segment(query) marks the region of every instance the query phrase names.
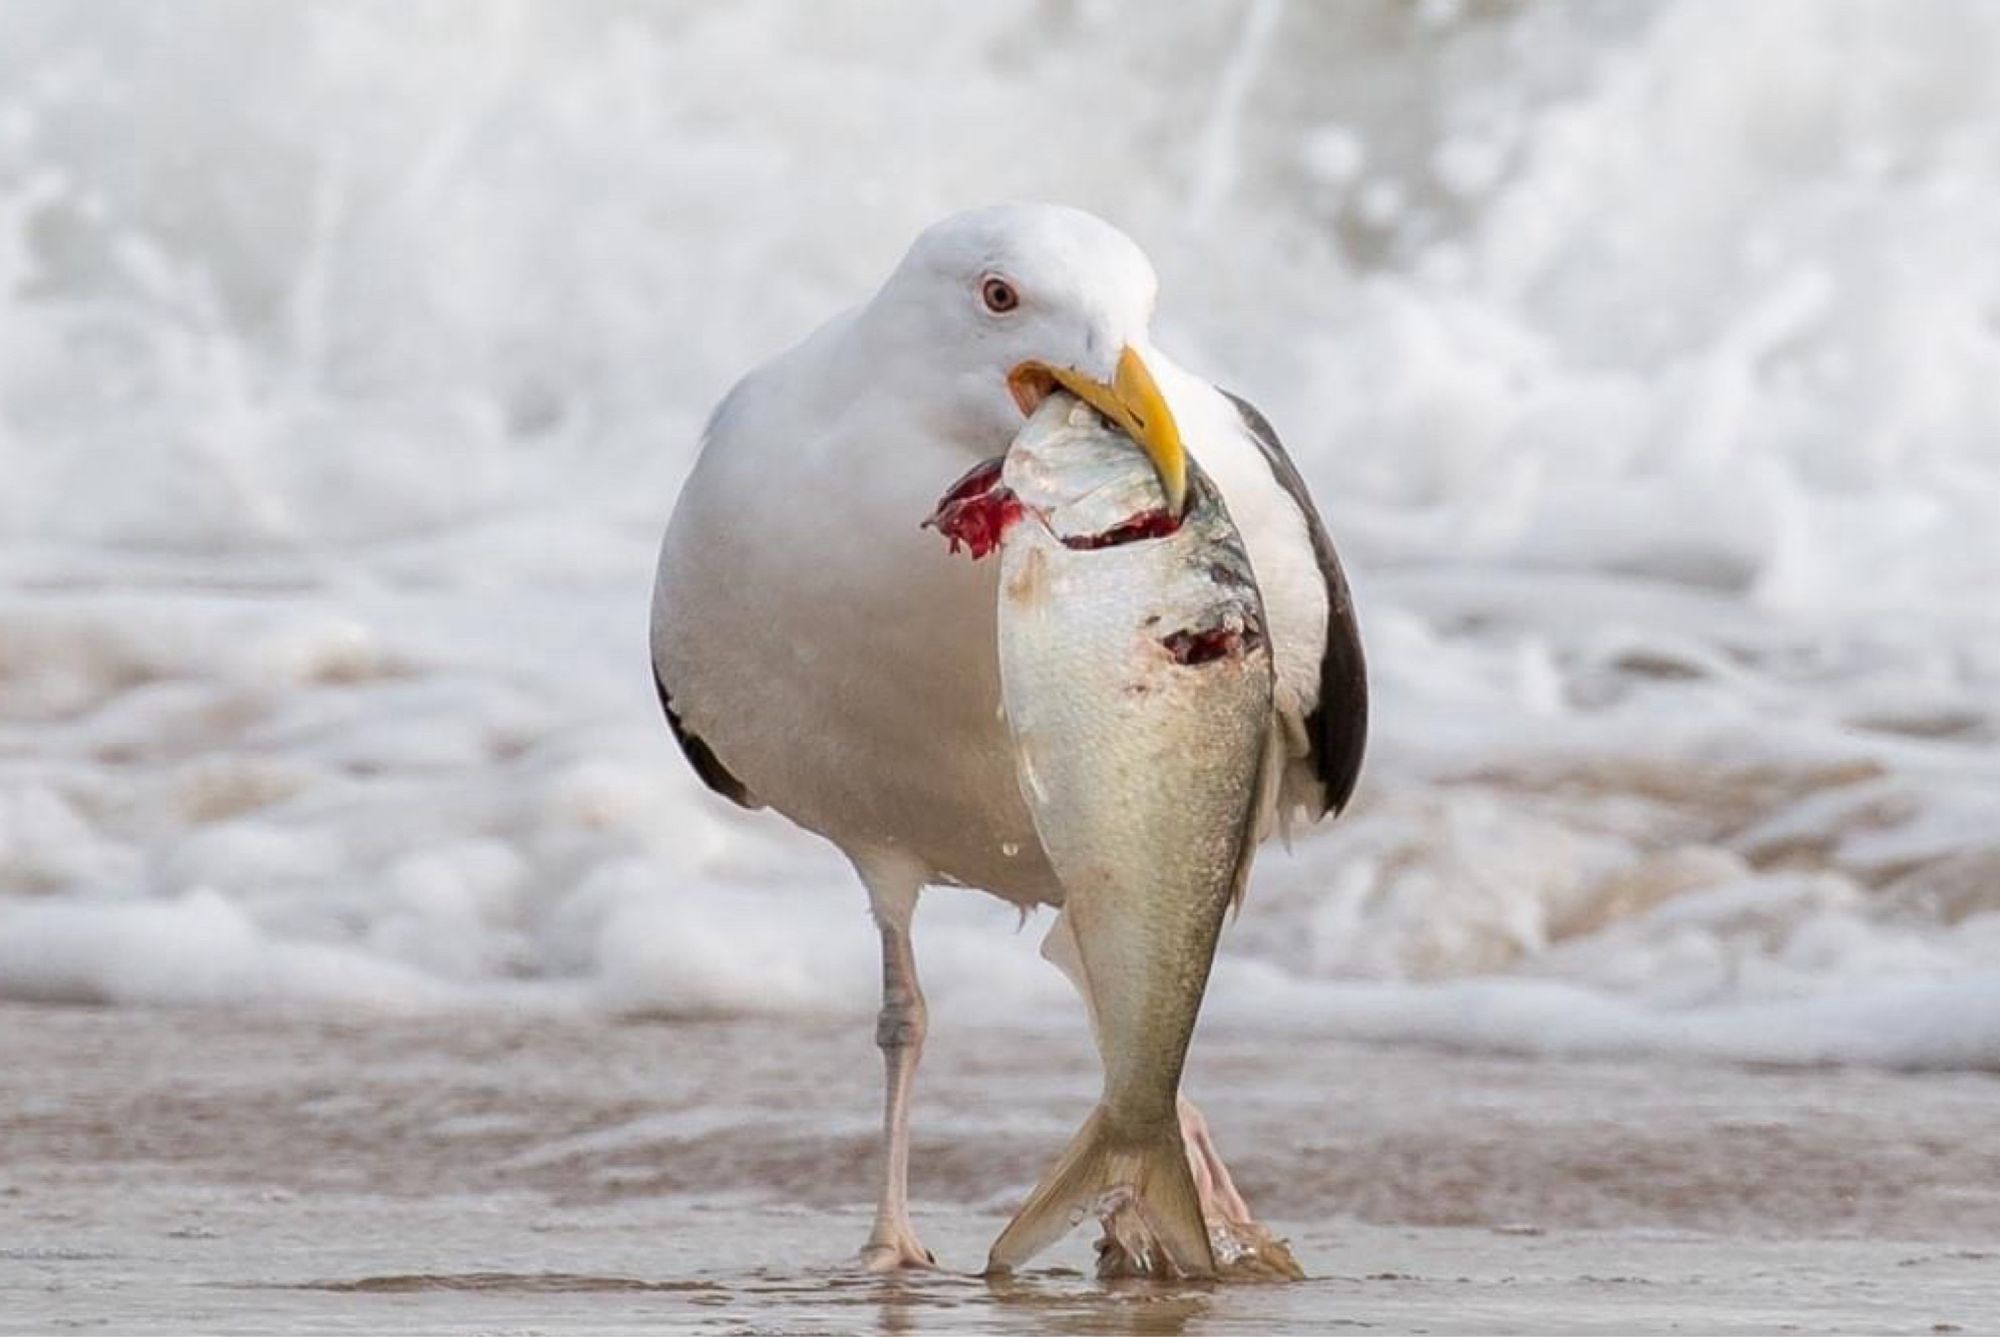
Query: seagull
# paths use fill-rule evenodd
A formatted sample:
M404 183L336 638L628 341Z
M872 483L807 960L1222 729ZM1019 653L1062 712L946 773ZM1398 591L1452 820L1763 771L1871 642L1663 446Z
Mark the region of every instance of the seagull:
M1028 413L1059 385L1089 403L1145 450L1173 507L1184 505L1190 452L1219 489L1247 547L1265 604L1275 663L1274 729L1287 751L1260 833L1339 812L1355 789L1367 730L1367 692L1361 643L1347 583L1321 516L1267 419L1248 403L1177 366L1150 342L1158 279L1140 247L1112 225L1078 208L1010 203L955 214L925 230L874 296L744 376L715 409L664 536L651 612L651 655L660 704L682 752L707 787L743 807L768 807L838 846L864 883L881 940L883 984L876 1039L885 1061L884 1166L878 1209L860 1260L872 1272L936 1265L908 1219L909 1101L928 1026L910 930L921 890L940 885L982 889L1026 911L1065 900L1020 793L1012 744L1000 713L995 563L966 563L920 528L942 490L975 463L1003 454ZM1183 1136L1211 1229L1251 1223L1198 1109L1182 1101ZM1043 952L1062 966L1059 917Z

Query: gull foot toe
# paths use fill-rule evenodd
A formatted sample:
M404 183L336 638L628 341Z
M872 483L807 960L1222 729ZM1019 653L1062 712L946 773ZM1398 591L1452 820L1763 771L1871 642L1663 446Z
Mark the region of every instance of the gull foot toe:
M1216 1280L1227 1282L1287 1282L1304 1280L1306 1275L1285 1241L1254 1221L1213 1221L1209 1222L1210 1241L1216 1265ZM1097 1244L1097 1274L1100 1279L1170 1279L1178 1275L1147 1237L1120 1220L1107 1218L1104 1222L1104 1234Z
M1293 1255L1286 1240L1275 1236L1260 1223L1247 1221L1210 1222L1210 1236L1220 1279L1236 1281L1303 1281L1306 1274Z
M903 1271L936 1269L937 1263L934 1255L911 1234L901 1233L884 1237L873 1238L861 1249L859 1257L864 1269L872 1273L885 1274Z

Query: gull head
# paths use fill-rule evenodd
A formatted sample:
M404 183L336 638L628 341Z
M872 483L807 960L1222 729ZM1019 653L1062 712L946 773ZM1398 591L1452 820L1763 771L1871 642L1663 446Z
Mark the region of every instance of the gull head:
M1178 428L1153 375L1149 328L1157 293L1157 278L1143 251L1121 231L1083 210L1047 204L1007 204L977 209L947 217L922 233L863 314L876 355L870 373L925 401L929 419L982 454L997 454L1049 392L1059 385L1086 401L1132 438L1151 460L1175 516L1185 511L1187 463Z

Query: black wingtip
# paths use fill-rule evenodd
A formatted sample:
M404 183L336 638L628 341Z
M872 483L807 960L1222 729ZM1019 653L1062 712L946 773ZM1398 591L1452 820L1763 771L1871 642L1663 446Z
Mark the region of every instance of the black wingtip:
M672 703L668 690L655 665L653 676L660 705L677 743L700 779L714 792L745 808L754 808L759 806L751 796L746 786L723 765L706 742L687 728Z
M1265 415L1247 401L1227 391L1221 391L1234 405L1281 488L1291 497L1303 516L1326 590L1328 609L1318 697L1306 720L1313 769L1322 790L1325 806L1319 817L1342 812L1353 796L1363 764L1368 727L1369 705L1365 659L1348 583L1334 546L1303 479Z

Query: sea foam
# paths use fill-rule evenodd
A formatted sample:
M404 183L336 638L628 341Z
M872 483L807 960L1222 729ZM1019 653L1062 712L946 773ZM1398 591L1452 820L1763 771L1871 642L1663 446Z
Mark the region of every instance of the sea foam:
M1464 11L1452 5L1154 7L1143 46L1104 7L983 6L940 30L929 7L744 2L721 8L176 5L171 12L17 3L0 18L0 997L109 1003L867 1014L876 941L843 861L771 814L742 814L702 791L656 717L643 639L653 550L709 408L741 371L871 290L913 232L950 208L1006 197L1059 198L1103 212L1148 246L1163 276L1160 344L1261 404L1287 439L1347 557L1370 655L1377 730L1355 810L1262 862L1215 979L1213 1021L1555 1055L1646 1052L1774 1062L2000 1067L2000 621L2000 329L2000 12L1979 4L1705 3ZM967 892L938 891L919 915L919 955L938 1013L1006 1023L1075 1011L1008 909Z

